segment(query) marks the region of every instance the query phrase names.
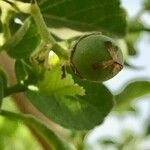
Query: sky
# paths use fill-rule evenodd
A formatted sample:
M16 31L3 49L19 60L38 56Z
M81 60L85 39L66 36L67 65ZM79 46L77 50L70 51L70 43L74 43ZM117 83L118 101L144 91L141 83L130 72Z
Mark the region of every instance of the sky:
M125 117L120 121L117 117L112 114L111 114L105 119L104 123L90 132L87 140L89 143L93 143L96 140L102 137L109 136L116 138L120 135L121 135L121 131L124 129L134 131L135 134L142 134L143 131L142 128L144 124L144 120L146 119L148 113L150 113L150 104L149 97L143 97L145 98L141 98L134 103L136 107L139 111L139 116L131 115ZM105 83L105 84L108 88L114 92L118 90L125 84L133 79L138 78L136 79L145 78L150 78L150 67L149 63L150 51L150 37L148 33L142 33L136 45L138 51L138 55L135 57L131 57L129 58L129 62L134 65L142 67L144 69L138 70L128 69L126 68L122 70L119 74L112 79L106 82ZM142 4L142 0L122 0L122 5L126 10L127 8L128 15L130 18L134 17L141 8ZM141 17L141 19L146 25L150 25L150 14L146 13ZM150 143L149 142L146 146L150 149ZM97 150L97 148L93 148L93 150Z

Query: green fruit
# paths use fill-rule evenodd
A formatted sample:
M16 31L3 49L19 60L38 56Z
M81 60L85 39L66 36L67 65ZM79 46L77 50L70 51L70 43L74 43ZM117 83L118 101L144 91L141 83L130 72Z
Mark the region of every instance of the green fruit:
M78 42L75 44L71 53L70 62L71 62L71 66L75 74L79 76L80 78L95 81L105 81L115 76L123 67L123 57L122 53L120 49L112 39L99 33L95 33L81 37Z

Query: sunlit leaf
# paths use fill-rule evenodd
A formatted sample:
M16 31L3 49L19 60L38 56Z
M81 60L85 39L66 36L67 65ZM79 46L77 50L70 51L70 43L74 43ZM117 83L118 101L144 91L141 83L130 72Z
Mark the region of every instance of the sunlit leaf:
M53 67L52 69L45 72L44 75L43 79L37 82L39 83L37 84L39 88L41 93L43 93L43 94L48 96L49 95L55 94L63 96L64 95L72 96L77 95L84 95L85 92L84 89L77 84L75 83L74 82L71 76L72 75L66 74L64 78L62 75L62 72L60 66L56 66L58 67Z

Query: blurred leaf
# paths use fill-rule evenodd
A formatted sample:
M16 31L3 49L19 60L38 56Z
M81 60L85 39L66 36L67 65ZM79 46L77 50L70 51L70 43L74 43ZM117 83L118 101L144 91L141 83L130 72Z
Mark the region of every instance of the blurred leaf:
M85 145L84 142L85 137L87 133L87 131L78 131L72 130L71 137L72 140L74 145L75 145L76 149L79 150L83 150Z
M135 46L137 45L135 45L140 35L140 34L144 27L143 26L141 22L137 19L132 19L134 20L130 20L128 23L128 33L125 39L127 44L128 50L128 54L132 56L137 54L137 50Z
M126 110L134 113L137 113L138 112L137 108L135 108L131 106L128 106L130 107Z
M36 26L32 18L28 18L15 34L9 39L3 47L11 57L19 59L24 58L25 58L29 57L32 52L37 48L40 43L41 39L40 35Z
M43 15L48 26L51 27L59 28L68 27L76 30L83 31L104 31L104 32L120 36L124 36L126 32L126 17L125 12L121 7L120 9L120 4L119 0L104 0L106 1L100 0L68 0L59 0L55 1L43 0L37 0L41 9Z
M130 33L134 32L138 32L142 31L144 27L141 21L136 18L137 19L130 20L128 23L128 32Z
M137 55L137 51L135 47L134 42L133 42L128 39L126 41L128 49L128 54L132 56Z
M139 70L145 68L142 66L136 66L132 64L130 64L130 63L126 61L124 64L125 66L131 68L129 69Z
M85 91L84 89L77 84L75 83L74 82L71 76L72 75L66 74L66 77L62 77L62 73L61 68L60 66L55 66L57 67L53 67L51 70L47 70L44 74L44 76L42 80L38 81L37 85L38 85L39 88L41 93L46 96L54 94L62 96L65 95L75 96L76 95L84 95Z
M147 135L149 136L150 134L150 121L147 127L146 134Z
M8 118L1 116L0 117L0 150L24 150L28 149L29 150L41 150L42 148L41 146L35 138L27 127L20 122L19 123L13 119ZM8 102L13 102L9 100L8 100ZM7 103L5 100L4 103L6 102ZM8 105L7 108L9 107Z
M150 0L145 0L144 3L144 9L146 10L150 10Z
M100 144L108 145L113 144L118 144L116 142L111 139L102 139L104 140L100 141Z
M131 101L135 100L135 99L145 95L150 94L150 82L148 81L133 81L135 82L128 83L126 87L124 88L122 92L121 92L117 95L115 96L116 102L116 107L115 105L114 110L119 110L119 111L128 109L130 105Z
M137 54L137 50L135 46L137 45L135 45L139 37L140 33L141 32L137 32L135 33L131 33L127 34L126 39L125 39L127 44L128 50L128 54L132 56L136 55Z
M14 122L7 118L3 118L3 119L2 121L1 119L0 130L0 134L1 132L0 137L1 135L6 138L7 137L14 136L12 135L16 132L18 125L18 124ZM2 119L1 116L0 117Z
M103 84L94 82L86 81L79 81L78 84L82 86L86 91L86 95L82 96L61 96L54 94L50 96L43 96L38 93L30 91L29 90L26 94L29 99L34 106L41 112L46 116L57 123L67 128L81 130L87 129L91 129L103 122L104 119L108 114L113 106L113 96L110 92Z
M40 137L48 144L50 149L55 150L59 149L62 150L71 150L71 147L65 142L58 137L57 137L53 131L48 128L42 123L41 122L30 115L17 114L17 113L6 111L2 110L0 114L5 117L9 119L15 120L17 121L21 121L33 128Z
M15 74L18 81L19 83L21 80L25 80L25 79L27 75L27 72L23 63L23 61L18 59L18 60L15 61Z

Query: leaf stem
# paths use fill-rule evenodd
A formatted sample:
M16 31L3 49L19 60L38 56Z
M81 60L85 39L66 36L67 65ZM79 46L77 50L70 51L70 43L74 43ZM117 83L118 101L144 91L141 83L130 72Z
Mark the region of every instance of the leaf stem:
M56 43L55 42L54 38L51 36L46 25L42 15L40 11L40 9L35 1L32 0L31 7L31 13L39 29L39 31L42 37L45 41L46 42L50 42L52 44Z

